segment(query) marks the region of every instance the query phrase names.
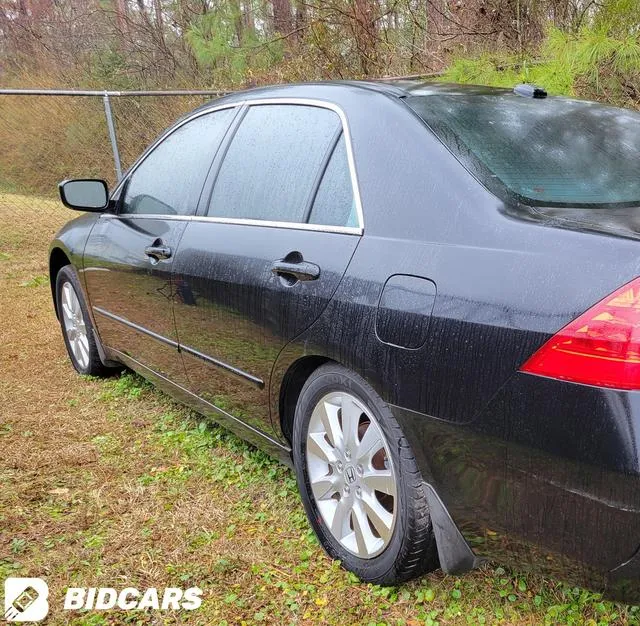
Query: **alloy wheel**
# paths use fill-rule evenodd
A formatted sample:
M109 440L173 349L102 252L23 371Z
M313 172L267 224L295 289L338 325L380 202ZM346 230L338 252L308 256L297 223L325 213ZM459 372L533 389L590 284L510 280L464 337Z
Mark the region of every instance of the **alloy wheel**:
M308 475L315 503L333 537L346 549L361 558L369 559L381 554L391 541L396 519L397 504L396 500L397 488L396 476L385 438L377 421L365 405L352 395L345 392L333 392L324 396L315 406L310 419L306 445Z
M89 362L89 345L86 326L79 300L75 290L70 282L64 282L61 289L62 313L64 326L65 330L73 356L82 369L87 369Z

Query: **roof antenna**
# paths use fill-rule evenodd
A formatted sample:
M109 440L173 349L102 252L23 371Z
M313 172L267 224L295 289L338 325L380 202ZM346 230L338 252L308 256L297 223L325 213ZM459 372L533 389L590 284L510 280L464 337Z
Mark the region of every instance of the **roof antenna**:
M514 94L524 97L539 99L543 99L547 97L547 92L544 88L529 84L519 84L513 88Z

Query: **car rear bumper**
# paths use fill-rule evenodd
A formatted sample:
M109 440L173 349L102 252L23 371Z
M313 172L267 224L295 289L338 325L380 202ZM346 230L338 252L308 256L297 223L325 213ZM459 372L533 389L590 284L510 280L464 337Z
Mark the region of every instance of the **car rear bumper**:
M636 604L640 602L640 546L635 554L628 560L607 574L606 587L609 595L622 601Z
M602 389L517 373L481 413L468 422L451 423L397 407L393 408L415 452L425 480L432 485L476 554L501 561L522 569L532 565L535 570L599 589L607 588L609 595L631 602L640 601L640 430L640 393Z

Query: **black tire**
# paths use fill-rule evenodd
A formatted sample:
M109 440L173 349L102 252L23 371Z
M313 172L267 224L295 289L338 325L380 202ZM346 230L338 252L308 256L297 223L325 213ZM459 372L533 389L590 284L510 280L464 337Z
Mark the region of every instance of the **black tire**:
M104 365L100 358L99 352L96 344L93 326L90 318L76 271L72 265L66 265L60 269L56 277L56 284L55 288L57 312L63 336L69 357L74 367L80 374L101 377L108 377L120 371L122 367L113 367ZM65 325L63 309L63 288L65 284L69 284L76 296L80 306L82 320L85 326L86 331L88 354L85 363L81 363L74 354L67 329Z
M296 408L293 432L293 456L299 489L308 518L322 546L331 558L339 560L344 568L354 573L363 581L383 585L394 585L419 576L438 567L437 549L422 478L411 449L389 407L363 378L337 364L325 364L313 372L302 389ZM375 419L387 445L396 477L395 523L388 544L379 554L364 559L347 549L335 538L317 506L311 487L307 462L307 437L312 413L319 401L330 393L343 391L355 397Z

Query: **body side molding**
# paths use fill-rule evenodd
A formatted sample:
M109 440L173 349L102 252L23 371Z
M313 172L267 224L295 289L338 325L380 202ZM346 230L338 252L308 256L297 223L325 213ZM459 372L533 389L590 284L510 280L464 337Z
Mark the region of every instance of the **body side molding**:
M133 358L113 348L107 348L108 352L139 374L178 399L227 428L242 438L268 453L274 456L287 466L292 468L291 448L275 440L265 433L244 422L222 409L207 401L180 385L142 364Z
M105 310L100 307L92 307L95 312L107 318L120 323L161 342L176 348L178 351L182 351L244 378L255 384L260 388L264 388L264 381L240 369L202 353L188 346L183 345L173 340L156 333L148 329L126 319Z

